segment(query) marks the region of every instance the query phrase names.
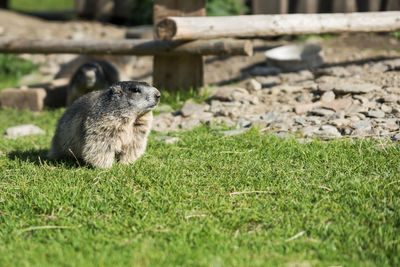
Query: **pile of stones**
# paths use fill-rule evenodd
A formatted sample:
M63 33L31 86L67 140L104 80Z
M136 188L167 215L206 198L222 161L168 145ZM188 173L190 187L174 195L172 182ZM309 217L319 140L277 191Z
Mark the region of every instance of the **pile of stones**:
M211 126L223 124L237 129L226 134L240 133L251 127L257 127L263 131L272 133L282 136L292 135L297 137L310 138L316 137L326 139L345 136L360 138L370 137L375 138L387 138L400 141L400 75L400 59L386 59L380 61L358 64L325 66L311 71L305 70L299 72L281 73L271 76L257 76L248 79L234 86L227 86L207 89L211 96L203 103L195 103L192 99L185 102L181 110L168 112L169 108L161 105L159 109L160 114L155 117L153 129L159 132L165 132L190 129L204 123Z

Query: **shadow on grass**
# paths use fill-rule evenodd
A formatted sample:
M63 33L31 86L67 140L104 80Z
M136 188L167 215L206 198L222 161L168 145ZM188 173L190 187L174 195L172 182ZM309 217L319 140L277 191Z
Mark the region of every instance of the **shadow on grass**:
M8 153L7 156L10 160L18 159L24 162L32 163L38 166L56 166L61 164L67 168L73 169L71 168L88 167L83 161L79 160L79 162L73 158L64 158L57 160L52 160L47 157L48 150L44 149L34 150L15 150Z

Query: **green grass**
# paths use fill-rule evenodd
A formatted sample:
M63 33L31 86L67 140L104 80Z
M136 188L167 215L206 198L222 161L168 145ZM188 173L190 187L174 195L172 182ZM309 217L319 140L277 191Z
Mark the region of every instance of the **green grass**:
M10 4L9 4L11 9L26 11L33 11L54 10L62 10L73 9L74 7L74 0L9 0Z
M14 55L0 54L0 90L9 87L18 86L18 81L22 76L30 73L37 69L37 66L31 62L27 60L22 59Z
M4 132L7 127L23 123L33 123L46 130L46 135L25 137L15 140L0 139L0 266L249 266L306 265L319 266L400 266L400 148L398 144L382 146L372 142L352 142L348 140L302 144L293 139L283 140L260 134L255 130L233 137L220 136L212 129L201 127L190 132L176 133L182 141L169 146L155 140L155 133L150 136L147 153L132 166L115 165L111 170L92 169L86 166L79 167L72 161L50 162L45 157L57 121L63 110L45 111L39 114L6 109L0 111L0 132ZM38 226L64 226L68 229L27 229ZM265 192L233 195L230 192L264 191ZM299 233L304 233L295 239L289 239Z
M191 99L195 102L197 103L201 103L205 100L210 97L210 94L206 87L202 93L200 93L200 91L196 89L191 88L188 90L183 90L183 89L171 92L167 91L162 91L162 104L170 105L173 109L174 110L179 110L183 105L185 101Z

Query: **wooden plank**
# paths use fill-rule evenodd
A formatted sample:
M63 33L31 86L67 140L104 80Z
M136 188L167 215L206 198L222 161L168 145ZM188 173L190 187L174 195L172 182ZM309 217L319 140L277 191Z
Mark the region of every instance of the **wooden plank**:
M15 38L0 38L0 53L20 53L43 54L58 54L62 53L100 55L178 55L198 56L205 55L252 55L253 49L252 43L247 40L217 39L215 40L201 40L188 42L182 41L169 42L157 40L100 40L96 41L90 40L27 40Z
M334 0L332 4L332 12L335 13L343 13L356 12L357 10L357 5L356 0Z
M345 14L341 13L329 14L295 14L273 15L227 16L223 17L171 17L160 22L157 26L156 33L159 38L166 40L189 40L223 38L252 37L279 36L284 35L309 34L335 33L354 32L384 32L400 30L400 11L386 12L350 13Z
M389 11L396 11L400 10L400 0L388 0L387 9Z
M263 0L252 0L252 13L255 14L284 14L288 13L289 9L289 0L271 0L267 1Z
M318 13L318 7L319 1L317 0L297 0L297 13Z
M159 88L172 91L182 88L198 88L202 86L204 82L204 77L203 73L204 63L202 56L197 56L191 55L189 56L155 56L153 62L153 84ZM206 0L154 0L154 25L167 17L172 16L182 17L187 16L206 16L205 4L206 6Z

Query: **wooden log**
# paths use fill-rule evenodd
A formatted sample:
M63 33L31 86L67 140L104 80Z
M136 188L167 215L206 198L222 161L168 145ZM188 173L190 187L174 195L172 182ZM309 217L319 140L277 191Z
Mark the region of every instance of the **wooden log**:
M153 62L153 83L159 88L171 91L181 88L197 88L203 85L204 81L204 77L203 72L204 64L202 56L198 55L179 55L173 56L169 55L161 56L155 56ZM205 0L154 0L154 25L166 18L170 16L184 17L185 16L205 16L206 12L205 6L206 2Z
M185 18L181 17L170 17L160 22L157 26L156 31L156 35L159 39L168 40L179 40L206 39L234 37L258 37L288 35L307 34L337 33L352 32L384 32L400 30L400 12L392 11L394 12L379 12L359 13L337 14L310 14L258 15L215 17L189 17Z
M252 0L252 13L255 14L283 14L288 13L289 9L289 1L287 0L271 0L267 1L263 0Z
M8 38L0 38L0 53L19 53L42 54L55 54L60 53L83 54L132 55L224 55L252 55L253 50L252 43L247 40L234 40L230 39L216 40L202 40L189 42L185 41L174 41L170 42L166 41L150 40L119 40L107 41L55 40L28 40Z

